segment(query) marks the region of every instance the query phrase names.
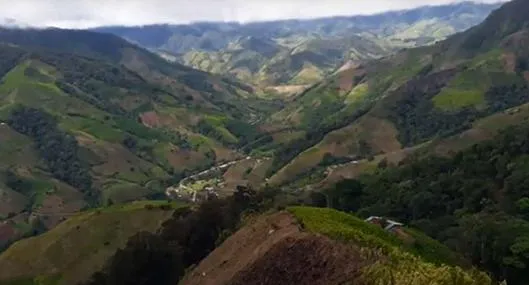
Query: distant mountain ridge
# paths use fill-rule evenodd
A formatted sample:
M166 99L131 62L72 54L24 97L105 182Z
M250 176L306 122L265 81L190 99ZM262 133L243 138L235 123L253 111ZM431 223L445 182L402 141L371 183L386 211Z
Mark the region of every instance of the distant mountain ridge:
M501 3L491 4L477 3L468 1L454 4L435 6L425 6L409 10L393 11L371 15L342 16L304 20L283 20L242 24L234 22L219 23L209 22L176 25L166 24L149 25L132 27L114 26L96 28L92 30L115 34L146 47L164 49L176 53L184 53L193 49L214 51L225 47L234 40L243 36L257 36L271 38L280 38L290 36L294 34L318 34L328 36L340 36L363 32L393 34L392 30L403 30L402 26L393 26L397 23L413 24L421 20L436 18L446 21L452 20L460 15L466 15L466 21L471 22L470 26L477 24L482 20L493 10L499 7ZM469 24L459 23L454 24L458 30L468 28ZM216 41L212 40L221 35L224 36ZM192 37L197 40L192 42ZM174 37L174 42L170 40Z
M285 20L244 24L236 23L198 23L186 25L151 25L139 27L104 27L94 29L95 31L114 34L152 50L164 54L173 60L198 69L214 73L227 74L244 81L262 86L289 85L300 85L309 84L322 79L350 60L360 61L382 57L392 53L401 48L427 45L480 23L498 4L481 4L470 2L437 6L427 6L409 10L387 12L374 15L333 17L309 20ZM255 49L259 41L259 50Z

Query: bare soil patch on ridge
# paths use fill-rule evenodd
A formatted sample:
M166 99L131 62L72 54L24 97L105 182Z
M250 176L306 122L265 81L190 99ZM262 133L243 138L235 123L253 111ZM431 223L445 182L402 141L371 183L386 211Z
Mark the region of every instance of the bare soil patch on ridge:
M362 258L358 248L332 240L323 236L304 232L296 220L290 213L284 211L264 216L252 221L229 238L198 265L180 284L187 285L273 285L301 284L322 285L342 284L347 281L359 281L354 284L362 284L359 278L363 267L370 263Z

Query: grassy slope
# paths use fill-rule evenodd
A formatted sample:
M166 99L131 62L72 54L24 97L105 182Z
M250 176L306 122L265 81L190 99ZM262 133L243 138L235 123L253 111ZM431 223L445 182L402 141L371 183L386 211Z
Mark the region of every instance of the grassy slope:
M215 76L174 63L174 65L116 36L83 31L50 29L44 30L0 30L0 39L36 51L31 58L43 59L57 70L50 72L46 84L39 84L38 92L32 83L33 95L46 92L39 87L46 86L56 90L52 80L63 78L76 88L90 94L79 94L83 99L87 98L93 101L106 104L106 107L119 108L133 116L152 113L163 118L154 125L142 119L142 123L149 126L179 132L196 133L196 124L207 115L220 115L231 118L236 117L243 120L249 119L254 120L260 117L269 104L253 97L251 88L241 83ZM118 123L112 131L103 119L107 114L101 111L98 117L94 108L81 112L87 107L86 103L83 107L73 111L78 114L90 113L94 116L83 116L83 121L76 124L91 130L97 129L100 135L115 142L123 137L123 130L131 131ZM224 130L218 126L230 142L236 141ZM73 54L92 57L99 60L92 60L75 56ZM17 72L17 80L13 84L26 79ZM94 92L87 91L87 88L80 88L82 84L89 85ZM15 96L12 92L2 92L0 96L8 95ZM60 109L55 112L63 114L68 110ZM75 79L76 83L70 80L73 71ZM19 66L16 71L22 71L25 67ZM171 120L163 120L168 113ZM35 104L43 104L37 99Z
M288 209L296 216L308 231L322 234L334 239L351 243L365 249L373 250L373 253L363 252L368 256L376 257L378 262L364 269L365 278L368 284L383 284L380 282L390 282L392 284L493 284L486 274L473 270L463 269L457 266L459 260L457 255L441 244L415 231L408 229L404 230L410 240L400 239L377 226L366 223L362 220L350 215L331 209L300 207L293 207Z
M356 35L347 34L339 36L291 35L286 38L276 38L266 41L267 49L248 47L243 43L249 39L243 38L225 48L215 51L202 51L192 50L183 55L182 62L192 67L210 72L228 74L246 82L250 82L261 87L269 87L294 86L310 84L323 79L349 60L362 61L381 57L397 50L386 41L379 41L368 38L363 38ZM295 38L296 45L291 46L289 38Z
M360 157L364 156L363 150L359 147L361 142L366 142L370 147L371 154L382 153L389 153L400 149L401 145L397 139L398 132L393 125L389 121L374 117L365 116L349 126L334 131L327 134L323 140L316 145L301 153L289 163L280 170L270 179L270 183L274 185L281 185L289 181L294 177L301 175L317 168L326 154L330 154L336 157L345 157L347 156Z
M5 284L33 284L31 280L52 276L55 281L48 284L74 284L79 281L84 280L103 266L105 261L119 248L123 247L129 237L140 231L155 231L160 227L161 223L171 216L172 211L160 209L156 206L168 204L164 201L157 202L145 201L106 208L77 214L50 231L39 236L17 242L0 256L0 283L10 281ZM146 209L145 205L155 205L154 209L150 210ZM173 204L172 208L182 206Z

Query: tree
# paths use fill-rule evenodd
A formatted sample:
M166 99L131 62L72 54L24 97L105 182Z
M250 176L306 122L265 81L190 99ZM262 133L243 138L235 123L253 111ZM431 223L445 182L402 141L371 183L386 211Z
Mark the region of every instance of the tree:
M182 263L182 248L177 244L171 244L166 242L158 236L147 232L141 232L130 238L125 248L117 251L105 272L99 272L93 275L92 280L87 284L108 285L138 285L161 284L177 284L179 277L184 274L185 267Z
M335 208L344 211L357 211L361 205L360 200L363 194L364 185L360 181L353 179L346 179L337 183L334 187L327 191L327 203L329 207Z
M130 150L135 151L138 145L137 140L131 136L127 135L123 140L123 144L126 148Z
M102 271L93 275L88 285L142 285L151 284L170 285L177 284L187 268L199 262L215 249L220 242L236 229L244 213L248 211L254 212L261 210L272 192L266 192L257 193L249 187L238 187L234 195L224 199L216 199L205 201L195 211L187 207L175 209L172 218L163 223L161 230L155 234L143 232L136 235L129 239L125 248L117 251Z
M529 198L525 197L517 201L517 205L518 211L525 219L529 220Z
M316 191L312 191L309 195L309 203L311 206L318 207L322 208L327 206L328 204L326 195L324 193Z

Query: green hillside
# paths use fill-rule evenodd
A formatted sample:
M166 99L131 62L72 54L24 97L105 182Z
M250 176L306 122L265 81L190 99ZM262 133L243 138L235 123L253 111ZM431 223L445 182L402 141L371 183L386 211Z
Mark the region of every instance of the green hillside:
M400 152L407 148L414 148L431 142L445 139L471 129L474 123L481 119L496 115L529 102L528 84L529 72L527 63L529 55L523 47L528 38L526 7L519 1L512 1L493 13L484 23L432 46L402 51L393 56L345 70L323 81L295 98L291 104L270 118L270 124L288 124L293 130L309 130L304 138L292 141L280 150L275 162L276 169L281 169L272 179L273 184L284 184L292 177L302 177L306 174L325 167L324 158L355 160Z
M367 251L373 250L372 254L376 255L378 261L362 270L364 275L362 279L369 284L476 284L493 284L486 274L473 269L464 269L458 266L462 259L445 246L426 236L410 229L405 228L397 234L387 232L378 226L367 223L357 217L331 209L300 207L293 207L289 209L309 232L320 233L338 241L346 242L359 247ZM389 256L386 262L384 256ZM370 254L365 252L366 257Z
M528 192L526 187L528 154L527 138L529 134L527 120L522 119L519 126L504 129L495 135L491 135L496 127L491 124L486 133L487 127L480 125L500 122L506 119L518 120L528 115L520 113L504 114L505 118L491 118L481 121L473 132L481 136L485 134L493 137L478 144L470 143L468 147L449 156L428 155L424 157L416 156L400 162L398 166L390 162L376 163L371 173L358 176L356 180L345 180L324 191L327 202L337 209L359 213L363 217L374 215L389 217L419 229L464 256L479 268L488 272L497 280L506 280L508 284L526 284L526 267L529 263L527 242L529 237ZM472 140L472 135L467 134L451 143Z
M140 233L131 237L124 247L117 251L100 271L92 276L87 284L136 284L137 280L145 280L158 284L198 284L193 279L212 278L218 284L230 284L241 275L252 272L265 276L276 274L275 267L259 266L260 262L283 263L287 258L282 255L287 253L296 263L279 266L281 274L310 275L320 267L305 267L300 271L292 271L291 266L306 265L306 255L325 259L325 268L340 268L342 264L333 263L326 252L330 251L337 255L343 255L359 270L353 274L337 271L340 281L345 275L352 278L344 281L362 280L364 284L377 284L381 281L397 284L424 284L433 280L441 284L493 284L487 275L472 268L457 254L418 231L407 227L391 233L349 214L330 209L303 207L290 207L285 211L271 211L277 192L258 193L248 189L239 188L235 195L224 199L208 201L193 209L182 209L169 218L156 233ZM22 247L48 242L63 234L66 241L79 237L77 231L83 231L88 222L115 223L120 213L135 211L144 215L163 212L159 207L149 208L143 203L92 211L72 218L46 234L17 243L0 256L0 261L19 260L28 254ZM87 263L78 261L81 256L76 249L67 260L69 265L59 274L48 276L50 284L74 284L69 282L84 280L88 275L69 275L79 267ZM29 269L36 268L33 272L43 278L56 260L57 248L49 249L30 260L24 259ZM93 247L101 248L100 239L99 230L95 233L82 232L96 237L90 242L80 241L81 249ZM306 240L312 240L316 250L295 251L296 246L302 246ZM16 277L17 262L7 263L5 271ZM221 280L215 279L214 272L231 272ZM50 243L55 246L66 246L69 242ZM290 250L278 250L284 242ZM269 280L263 277L247 284ZM76 229L81 220L85 220L80 229ZM328 284L342 284L332 280ZM91 262L90 269L96 267ZM300 278L292 276L288 279ZM234 272L233 264L237 265Z
M54 227L69 214L88 207L134 201L140 199L165 197L165 189L185 176L225 162L239 159L243 154L237 149L265 135L256 125L266 114L277 109L276 103L255 98L252 89L244 84L168 62L115 36L90 32L49 29L41 30L14 30L0 29L1 74L0 89L0 155L0 217L3 222L0 239L0 248L23 236L30 236ZM38 213L37 218L31 218L33 213Z
M44 284L48 285L71 284L86 280L91 274L101 269L118 248L124 247L129 237L141 231L156 232L163 222L171 217L173 210L181 205L167 203L168 202L138 202L101 209L96 209L76 214L52 230L39 236L23 240L15 243L6 251L0 255L0 284Z

